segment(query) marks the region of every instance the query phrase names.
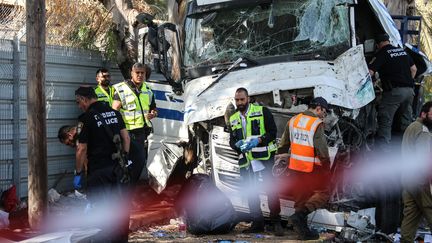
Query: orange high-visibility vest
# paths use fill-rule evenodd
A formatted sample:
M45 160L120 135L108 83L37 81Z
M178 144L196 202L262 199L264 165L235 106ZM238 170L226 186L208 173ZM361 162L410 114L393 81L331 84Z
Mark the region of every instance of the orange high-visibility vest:
M321 119L317 117L314 117L302 114L299 114L290 119L289 124L290 133L291 151L289 166L289 169L302 172L312 172L314 167L314 163L321 164L321 162L318 157L315 156L313 138L318 125L322 123Z

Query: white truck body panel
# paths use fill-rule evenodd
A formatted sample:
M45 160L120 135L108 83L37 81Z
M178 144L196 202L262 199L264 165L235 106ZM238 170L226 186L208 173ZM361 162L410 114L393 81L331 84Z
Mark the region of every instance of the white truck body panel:
M218 76L207 76L196 79L188 83L185 89L184 97L185 101L185 123L190 124L201 121L209 120L223 115L227 106L232 100L236 89L240 87L246 87L251 95L267 93L277 90L291 90L305 88L314 88L314 95L323 97L331 104L351 109L357 109L364 106L373 100L375 96L372 83L363 53L363 47L359 45L348 50L333 62L323 61L308 61L279 63L264 65L231 72L211 88L200 96L197 95L211 84Z
M183 93L179 96L174 94L170 85L162 82L149 82L149 85L155 93L159 116L153 120L154 133L149 139L149 153L147 166L150 174L156 179L158 185L156 189L159 193L165 186L177 159L182 155L181 150L177 149L173 143L180 141L188 141L188 126L198 122L205 122L224 115L228 104L233 101L235 90L240 87L246 87L251 95L257 95L267 93L276 93L280 91L313 88L314 96L322 96L331 104L349 109L356 110L370 103L375 97L373 86L368 70L362 45L352 47L334 60L329 61L319 60L280 62L234 70L221 79L212 87L200 95L199 94L217 79L219 75L205 76L191 80L185 84ZM229 159L226 154L234 153L228 145L228 134L220 127L213 127L209 141L210 151L213 168L212 172L217 186L226 193L234 192L234 196L230 198L234 205L244 211L247 211L247 203L235 193L239 190L230 186L238 179L238 166L233 154ZM390 41L394 45L402 47L401 39L395 24L384 5L378 0L367 0L381 25L390 37ZM292 205L287 202L282 202L282 214L291 215ZM215 3L228 2L228 0L197 0L198 4L205 5ZM354 19L351 20L352 40L355 40ZM220 156L216 151L217 147L224 150L225 156ZM428 71L432 72L431 66L428 62ZM355 17L352 9L350 17ZM263 208L266 214L268 209ZM224 179L220 176L228 176Z

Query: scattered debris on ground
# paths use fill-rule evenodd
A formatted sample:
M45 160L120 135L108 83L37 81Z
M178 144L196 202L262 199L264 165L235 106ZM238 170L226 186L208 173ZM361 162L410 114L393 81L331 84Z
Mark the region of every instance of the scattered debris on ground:
M174 199L181 188L177 185L168 188L160 195L156 194L148 186L138 185L132 203L132 209L130 223L131 232L129 236L129 242L235 242L239 243L260 242L296 242L296 234L289 223L285 228L285 236L281 237L274 236L268 228L261 234L245 234L241 232L251 225L244 222L238 223L232 231L227 234L205 235L194 235L184 230L185 223L182 218L179 218L174 209ZM319 210L309 215L308 220L309 226L320 233L320 239L312 242L341 242L376 241L399 242L401 233L386 235L375 231L375 208L361 210L348 212L331 212L325 209ZM28 226L27 206L25 202L17 202L15 210L9 213L5 211L0 211L0 241L6 239L13 242L31 239L35 242L47 242L43 239L64 239L68 242L76 242L76 239L84 239L96 233L98 229L82 229L66 230L59 232L44 233L31 230ZM61 194L52 189L48 192L49 204L49 211L51 215L62 215L72 210L84 210L88 202L85 195L77 191ZM417 232L417 239L426 242L432 242L432 237L430 231L423 227Z

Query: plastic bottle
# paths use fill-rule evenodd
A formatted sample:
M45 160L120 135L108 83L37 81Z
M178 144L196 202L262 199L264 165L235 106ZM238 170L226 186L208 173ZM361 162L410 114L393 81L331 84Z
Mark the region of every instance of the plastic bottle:
M181 238L185 238L186 236L186 224L183 222L185 222L183 218L180 218L179 226L178 227L179 233L179 237Z

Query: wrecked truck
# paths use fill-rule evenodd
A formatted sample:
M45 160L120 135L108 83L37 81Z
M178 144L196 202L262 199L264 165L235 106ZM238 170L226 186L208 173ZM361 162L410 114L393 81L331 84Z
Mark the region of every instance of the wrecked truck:
M375 52L374 35L386 32L394 46L403 46L398 30L384 5L378 0L336 0L332 1L310 0L190 0L186 6L184 20L180 26L170 23L156 24L150 15L138 15L137 20L148 26L140 29L139 58L141 62L149 64L164 77L147 82L154 92L159 114L153 121L153 133L149 140L148 168L154 190L161 192L172 177L183 177L189 173L205 173L211 175L217 187L228 194L237 211L248 212L247 199L239 196L240 182L237 154L230 148L226 121L235 108L233 98L236 88L247 87L252 100L269 108L274 117L280 139L289 118L307 109L307 105L313 97L322 96L330 103L333 109L326 119L326 133L332 158L344 153L343 162L331 162L333 171L350 163L350 153L367 147L367 137L373 135L375 128L373 108L375 96L374 85L368 71L367 64ZM423 74L432 70L424 55L412 46L407 46L409 54L413 56L418 68L417 82L421 82ZM281 197L282 219L293 213L293 203L287 194ZM261 197L264 215L269 213L265 195ZM339 200L343 197L339 191L333 195L333 200ZM180 73L179 78L173 78L173 72Z

